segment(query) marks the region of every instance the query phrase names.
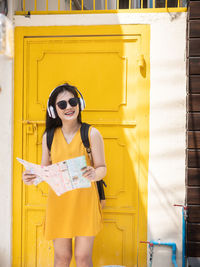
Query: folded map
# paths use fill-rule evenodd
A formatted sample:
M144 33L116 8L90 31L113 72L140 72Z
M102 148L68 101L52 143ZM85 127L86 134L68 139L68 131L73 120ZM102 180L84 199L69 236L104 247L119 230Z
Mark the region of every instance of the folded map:
M80 188L87 188L91 186L91 182L87 178L83 177L81 169L87 166L85 156L78 157L67 160L50 165L46 166L43 166L25 161L25 160L18 158L17 159L31 174L35 174L37 176L34 180L34 185L38 185L40 182L44 181L49 184L49 185L55 192L59 196L68 191Z

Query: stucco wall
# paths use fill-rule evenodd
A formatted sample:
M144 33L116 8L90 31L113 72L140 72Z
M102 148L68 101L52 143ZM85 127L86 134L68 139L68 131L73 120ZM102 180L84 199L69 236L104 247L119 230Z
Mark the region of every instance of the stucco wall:
M0 235L1 239L0 246L0 267L6 267L11 265L12 236L12 132L13 118L12 114L13 98L13 74L12 70L13 66L13 60L6 57L0 54L0 89L1 87L0 96L0 112L1 116L0 123L0 151L1 149L0 158L0 179L1 183L0 190L0 226ZM12 20L13 13L13 9L12 0L8 1L9 12L8 17Z
M1 182L0 191L0 226L0 235L1 239L0 246L0 267L10 266L11 252L12 240L11 242L12 226L12 163L12 98L13 94L12 89L12 61L0 55L0 85L1 89L0 96L0 112L1 116L0 145L0 151L1 149L0 158L0 178Z
M0 176L1 180L0 195L0 225L1 223L0 232L1 239L0 246L0 266L10 266L11 252L12 240L11 242L12 226L11 222L12 218L12 94L12 61L5 58L4 59L1 55L0 60L0 85L1 89L0 96L0 108L1 120L0 143L0 147L1 151L0 156Z
M148 232L149 239L157 240L159 238L163 241L167 242L171 241L176 243L178 247L178 266L181 266L181 253L182 247L181 237L182 233L181 228L181 208L172 207L174 203L179 204L184 204L185 163L185 127L186 113L185 96L186 98L185 47L186 43L185 38L186 31L184 13L182 16L176 18L172 21L165 21L152 27L151 37L151 91L150 95L151 99L150 118L150 150L149 173L149 183ZM171 261L171 249L163 248L157 248L155 252L155 258L154 262L155 266L172 266Z
M133 13L123 14L99 14L71 15L31 16L31 18L26 18L22 16L15 16L15 26L84 25L133 24L151 24L150 63L150 78L151 82L150 93L150 152L148 186L148 239L153 240L172 241L176 243L178 247L178 264L180 267L181 261L181 209L173 207L174 203L184 204L185 164L185 141L186 107L185 101L186 91L186 67L185 56L186 34L186 13L145 13L141 14ZM154 267L168 267L172 266L171 259L171 250L168 248L155 248L154 257ZM11 113L8 111L7 118L3 118L3 123L7 124L11 117ZM4 101L4 106L10 105L11 94ZM5 184L4 194L10 194L9 185ZM0 146L5 145L5 141L0 137ZM9 169L6 177L11 181ZM10 133L4 138L11 138ZM10 240L4 240L9 244ZM10 160L10 150L8 158ZM3 161L7 160L4 156Z

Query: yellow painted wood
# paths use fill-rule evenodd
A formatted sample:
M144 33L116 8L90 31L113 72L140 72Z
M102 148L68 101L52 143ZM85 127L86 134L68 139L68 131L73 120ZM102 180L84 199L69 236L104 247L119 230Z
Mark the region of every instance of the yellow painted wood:
M13 217L15 222L18 222L13 224L13 244L14 248L13 251L13 266L22 266L21 263L22 257L21 259L22 235L21 227L22 223L22 211L21 207L22 203L22 193L21 189L22 185L21 177L22 167L17 164L16 160L13 160L14 179L13 180ZM22 157L22 144L17 145L17 141L22 140L22 124L19 122L22 118L22 97L23 91L19 90L14 99L14 112L15 116L14 123L14 141L13 154ZM18 42L14 42L15 46L15 53L19 55L23 53L23 39L18 39L18 35L19 37L22 33L21 29L17 28L15 30L15 41L17 38ZM16 69L23 74L23 61L18 57L17 59L15 56L14 65L14 69ZM23 75L14 75L14 85L23 85Z
M108 186L106 190L107 205L104 211L104 228L95 240L94 251L94 266L99 267L103 265L114 264L123 265L127 267L140 266L146 266L147 256L146 246L139 243L147 239L147 195L149 144L149 111L150 65L149 61L150 29L149 25L116 25L114 26L100 26L44 27L15 27L15 102L14 146L13 215L13 266L53 266L53 248L52 243L43 239L42 230L47 194L47 187L44 183L37 186L24 186L21 181L22 167L14 160L17 156L33 162L40 163L41 157L41 144L47 100L51 90L60 83L66 81L77 86L83 94L87 103L87 107L83 114L83 120L91 123L100 130L104 138L108 173L105 180ZM76 266L73 259L72 267Z
M119 0L117 0L117 9L119 9Z
M143 0L141 0L141 9L143 9Z
M70 10L60 11L52 11L48 10L48 6L46 11L31 11L30 13L33 15L39 15L58 14L83 14L81 13L88 14L95 14L114 13L161 13L165 12L169 13L180 12L187 12L187 8L186 7L182 7L166 8L168 7L162 8L155 8L155 4L155 0L153 0L153 6L154 8L141 8L133 9L129 9L105 10L72 10L71 4L71 0L70 1ZM15 15L27 15L28 13L28 11L24 11L17 11L16 10Z

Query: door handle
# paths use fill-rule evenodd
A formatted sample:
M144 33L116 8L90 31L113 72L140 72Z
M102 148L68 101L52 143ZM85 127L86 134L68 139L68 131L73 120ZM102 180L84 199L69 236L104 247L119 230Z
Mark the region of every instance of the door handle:
M139 67L144 67L145 63L144 55L142 54L138 56L137 61Z

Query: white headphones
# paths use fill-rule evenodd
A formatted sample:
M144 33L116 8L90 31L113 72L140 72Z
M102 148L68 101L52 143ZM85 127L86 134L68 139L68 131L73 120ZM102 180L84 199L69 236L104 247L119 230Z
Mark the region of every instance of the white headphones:
M49 96L48 102L47 105L47 110L49 117L53 118L54 120L57 117L53 106L49 105L49 100L53 92L59 87L65 86L68 84L64 84L60 85L53 89ZM82 111L84 110L86 105L83 97L80 91L75 87L73 87L81 97L82 98L78 98L80 103L80 110Z

